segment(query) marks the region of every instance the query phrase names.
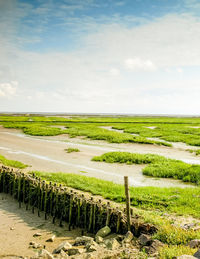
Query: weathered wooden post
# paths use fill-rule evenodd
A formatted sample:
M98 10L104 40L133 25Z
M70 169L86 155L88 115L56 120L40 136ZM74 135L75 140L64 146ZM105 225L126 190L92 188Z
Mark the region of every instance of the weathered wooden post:
M21 175L18 175L18 194L17 198L18 196L19 208L21 208Z
M91 197L90 208L89 219L89 223L88 230L91 231L92 231L93 219L93 197Z
M129 232L130 230L131 222L130 217L131 219L130 214L131 216L130 211L130 200L129 187L128 180L128 176L124 176L124 185L125 189L126 201L126 207L127 223L127 227Z
M69 212L69 232L71 230L72 220L72 215L73 203L74 195L72 189L71 191L70 197Z
M93 224L92 231L94 233L95 233L96 221L96 203L94 203L93 206L93 222L92 226Z
M47 183L45 187L44 200L44 208L45 216L45 220L47 220L47 215L48 211L47 210L48 208L47 207L48 193L49 189L49 185Z
M41 180L39 177L38 181L37 192L37 201L38 215L40 218L40 204L41 190Z
M117 225L116 228L116 233L119 233L120 229L120 225L122 216L122 211L118 211Z

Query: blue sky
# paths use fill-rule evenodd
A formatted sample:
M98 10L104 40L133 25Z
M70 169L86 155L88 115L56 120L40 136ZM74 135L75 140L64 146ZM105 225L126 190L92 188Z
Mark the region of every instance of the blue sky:
M200 1L196 0L42 0L0 0L0 111L45 112L129 113L168 114L199 114L200 106L199 98L200 92Z

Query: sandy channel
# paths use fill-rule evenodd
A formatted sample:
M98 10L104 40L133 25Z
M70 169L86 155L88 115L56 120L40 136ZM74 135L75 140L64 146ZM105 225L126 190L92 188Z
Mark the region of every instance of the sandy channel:
M142 165L134 165L110 164L90 161L92 157L98 155L111 151L122 151L144 153L152 153L162 155L171 158L180 159L187 162L200 164L200 159L194 155L180 148L151 145L141 144L121 144L109 143L102 141L93 141L88 139L78 138L70 138L66 135L47 137L27 136L18 130L12 129L6 129L0 126L0 153L10 159L18 160L32 166L27 169L30 170L37 170L51 172L61 172L81 174L115 182L118 183L123 183L123 176L128 174L129 178L130 184L136 186L163 186L171 187L175 186L180 187L188 187L192 185L187 185L179 181L168 179L156 179L144 176L141 171L144 166ZM72 153L67 153L63 150L69 147L75 147L79 148L80 152Z
M64 241L68 241L69 243L73 243L76 236L81 236L81 229L76 229L68 232L68 226L66 225L62 228L58 226L59 222L52 224L52 219L45 220L43 215L41 212L41 217L37 217L37 210L33 215L30 210L25 210L24 204L20 210L18 204L12 197L6 194L0 193L0 258L14 258L14 256L21 256L30 258L32 256L36 255L36 250L29 247L29 243L32 241L42 245L43 248L45 246L48 251L52 252L58 245ZM56 236L54 242L46 242L52 235ZM35 237L32 236L37 233L41 233L41 236Z

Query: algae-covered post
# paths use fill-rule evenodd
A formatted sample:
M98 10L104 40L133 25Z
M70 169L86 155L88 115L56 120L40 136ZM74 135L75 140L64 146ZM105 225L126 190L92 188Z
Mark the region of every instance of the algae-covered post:
M125 188L126 202L126 208L127 222L127 226L129 232L130 230L131 223L130 218L131 214L130 213L130 200L129 187L128 180L128 176L124 176L124 184Z

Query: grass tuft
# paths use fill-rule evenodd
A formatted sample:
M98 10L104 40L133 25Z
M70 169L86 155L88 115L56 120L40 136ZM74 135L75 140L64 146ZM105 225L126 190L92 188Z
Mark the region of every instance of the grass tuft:
M68 149L64 149L67 153L78 152L79 152L81 151L77 148L66 148Z

